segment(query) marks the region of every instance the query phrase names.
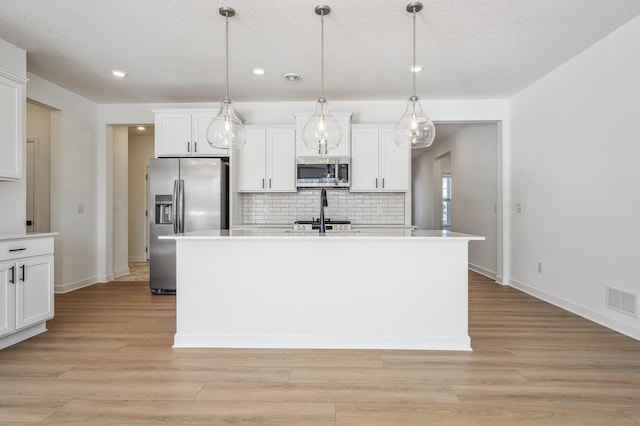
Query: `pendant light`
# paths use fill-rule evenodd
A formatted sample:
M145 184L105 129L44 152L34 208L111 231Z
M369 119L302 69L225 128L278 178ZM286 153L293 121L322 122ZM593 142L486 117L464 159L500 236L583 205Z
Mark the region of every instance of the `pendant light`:
M396 124L394 131L394 139L397 145L403 148L411 148L415 149L428 147L433 143L435 136L435 125L423 111L416 92L416 13L423 9L423 5L419 2L408 3L406 7L406 11L413 14L413 63L411 68L413 76L413 95L409 98L405 112Z
M228 51L229 47L228 36L228 28L229 18L235 16L235 9L228 7L220 7L219 14L225 17L226 37L226 48L225 53L226 69L225 92L225 97L220 106L220 109L216 117L208 124L206 135L208 143L214 148L229 149L240 149L245 145L246 139L246 133L243 119L235 110L228 95L228 82L229 68Z
M326 155L328 150L338 147L341 139L341 130L337 121L330 113L324 91L324 17L330 13L330 7L325 5L317 5L314 12L321 17L321 95L317 102L315 112L305 124L303 128L303 140L306 147L313 149L317 149L320 155Z

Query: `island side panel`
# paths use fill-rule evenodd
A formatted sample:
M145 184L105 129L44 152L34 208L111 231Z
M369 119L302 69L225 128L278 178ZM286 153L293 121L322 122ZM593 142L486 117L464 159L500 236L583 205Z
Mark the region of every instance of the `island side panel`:
M177 241L177 330L174 347L309 348L357 348L471 350L468 331L467 251L468 241L441 239L319 239L251 239L225 238Z

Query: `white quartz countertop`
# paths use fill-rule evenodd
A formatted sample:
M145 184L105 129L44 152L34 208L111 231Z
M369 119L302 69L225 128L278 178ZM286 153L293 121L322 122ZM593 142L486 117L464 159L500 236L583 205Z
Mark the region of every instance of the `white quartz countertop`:
M199 231L163 236L158 237L162 239L187 240L241 239L285 239L289 240L302 239L418 239L445 240L484 240L486 237L461 233L438 230L383 229L374 230L334 231L327 231L324 235L316 231L308 232L300 232L288 230L258 229L243 229L241 230L211 230Z
M40 238L44 237L55 236L59 234L58 232L51 232L49 233L37 233L21 234L17 233L13 234L4 234L0 233L0 241L17 240L23 239Z

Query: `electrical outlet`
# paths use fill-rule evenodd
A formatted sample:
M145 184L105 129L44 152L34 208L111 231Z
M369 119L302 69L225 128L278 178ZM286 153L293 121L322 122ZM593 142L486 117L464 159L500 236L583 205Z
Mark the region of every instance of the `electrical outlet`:
M542 273L543 271L543 263L538 261L537 266L538 273Z
M76 213L79 214L83 214L85 210L85 208L84 204L79 203L77 204L76 205Z
M523 211L523 206L521 202L517 202L515 207L516 213L522 213Z

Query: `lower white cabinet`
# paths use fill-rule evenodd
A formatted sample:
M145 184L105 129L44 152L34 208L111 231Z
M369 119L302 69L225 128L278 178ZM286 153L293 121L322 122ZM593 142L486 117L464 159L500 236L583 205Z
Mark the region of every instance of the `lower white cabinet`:
M241 192L296 192L295 175L295 128L291 126L264 127L260 126L246 126L247 141L243 148L234 153L237 163L237 189Z
M54 285L53 274L54 270L53 237L49 236L40 238L34 237L22 239L0 240L0 349L11 345L46 331L46 321L54 317Z
M351 175L352 183L350 188L352 192L410 192L411 162L411 150L398 147L395 143L393 136L393 125L353 125L351 143L352 156L351 163Z

